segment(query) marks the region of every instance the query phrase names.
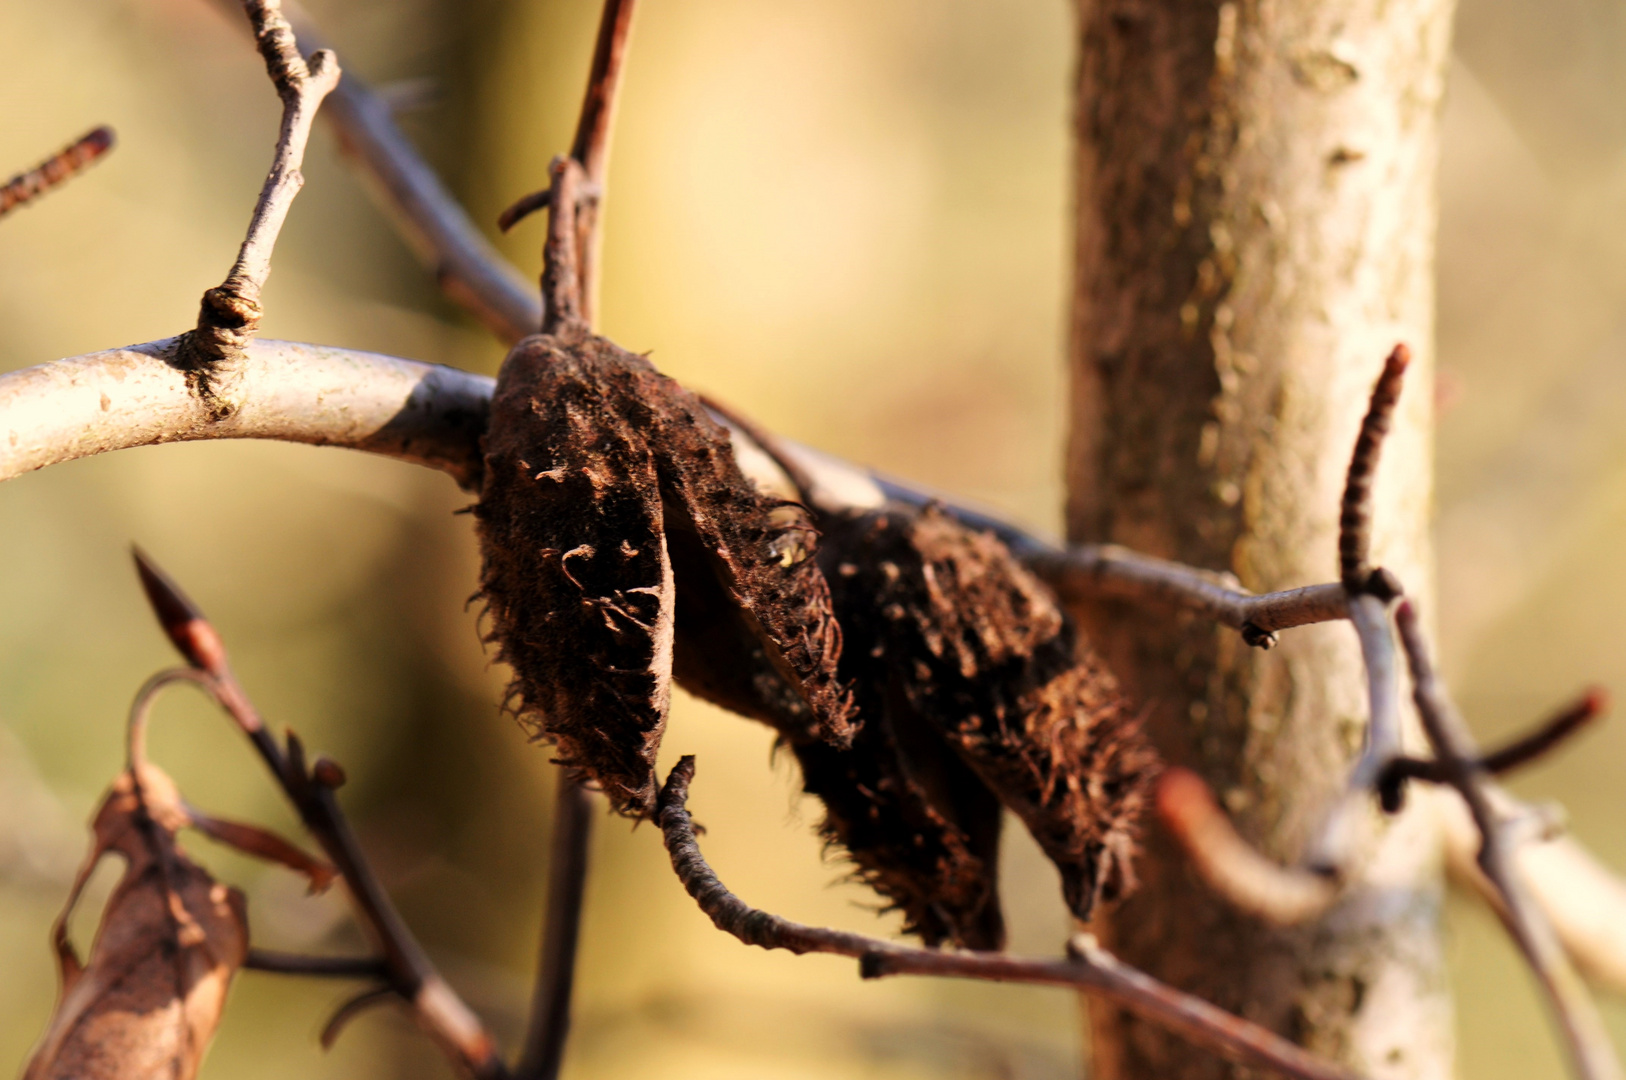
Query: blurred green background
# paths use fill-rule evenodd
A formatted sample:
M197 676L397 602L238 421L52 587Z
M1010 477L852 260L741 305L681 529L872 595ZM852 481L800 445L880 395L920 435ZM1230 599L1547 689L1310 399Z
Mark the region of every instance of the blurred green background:
M651 1L640 10L612 168L603 322L610 336L785 434L987 504L1044 531L1059 523L1071 32L1066 0ZM336 450L225 443L147 449L69 464L0 486L0 1070L24 1059L56 989L46 932L84 845L83 822L120 762L124 708L140 679L172 658L141 604L126 546L145 545L213 615L261 709L349 767L348 803L388 885L450 978L513 1046L536 952L551 767L497 708L504 678L481 650L468 598L477 570L464 497L441 476ZM1448 672L1485 736L1512 729L1589 682L1626 692L1626 558L1626 5L1617 0L1463 0L1445 124L1440 261L1439 613ZM0 223L0 371L179 331L230 263L271 152L277 104L239 28L207 0L0 0L0 174L27 167L95 123L113 124L121 145L87 177ZM597 830L569 1077L992 1077L1043 1080L1078 1075L1077 1002L1060 992L908 980L861 984L850 961L748 950L713 930L672 879L655 831L605 819ZM591 0L312 0L346 67L419 103L402 121L482 223L543 180L546 161L569 140L597 14ZM502 350L438 296L319 128L266 298L266 335L340 343L494 373ZM822 855L788 761L773 759L768 731L679 697L664 756L699 755L694 803L716 868L743 897L797 919L873 930L872 898ZM325 1056L314 1037L340 986L244 974L206 1071L212 1078L448 1076L437 1055L396 1011L369 1013ZM1452 908L1463 1076L1556 1076L1560 1067L1526 977L1490 920L1465 902ZM232 732L183 690L162 707L153 751L201 807L294 830L290 816ZM1615 724L1519 781L1522 794L1564 799L1579 836L1625 868L1626 726ZM255 937L267 947L359 949L341 903L198 841L191 848L250 893ZM1016 949L1052 953L1067 930L1053 874L1015 828L1004 883ZM539 267L538 218L501 243L527 274ZM1610 1020L1626 1044L1626 1008L1610 1003Z

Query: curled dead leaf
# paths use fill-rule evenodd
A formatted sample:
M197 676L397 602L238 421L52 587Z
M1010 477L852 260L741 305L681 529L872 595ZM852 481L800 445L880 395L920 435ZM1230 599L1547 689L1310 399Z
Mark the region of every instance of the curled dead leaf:
M144 1077L186 1080L195 1076L219 1021L229 985L247 952L248 940L244 901L240 891L217 882L178 848L174 834L188 819L171 779L156 767L145 765L118 777L93 821L93 845L53 931L63 984L54 1014L23 1074L24 1080L133 1080ZM67 936L67 922L91 872L104 855L123 856L126 870L107 903L87 964L81 962Z
M337 876L334 867L259 827L212 818L186 806L170 776L142 759L140 750L145 711L138 709L132 755L137 763L116 778L92 822L93 843L52 930L62 986L52 1018L23 1073L23 1080L187 1080L195 1076L219 1022L231 980L247 956L249 941L244 899L240 891L219 882L180 850L176 833L188 825L246 853L287 866L308 877L313 892L327 888ZM82 962L68 936L69 919L94 868L108 854L123 857L126 869L106 905L87 962Z

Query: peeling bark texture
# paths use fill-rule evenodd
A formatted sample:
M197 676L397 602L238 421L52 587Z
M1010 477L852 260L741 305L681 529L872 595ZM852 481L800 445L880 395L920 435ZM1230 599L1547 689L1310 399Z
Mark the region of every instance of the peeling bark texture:
M1066 902L1084 918L1100 896L1116 897L1130 884L1139 820L1155 765L1134 714L1049 593L992 534L971 530L935 506L826 517L820 555L848 641L841 672L856 685L873 761L842 763L849 755L801 755L808 788L827 802L826 836L848 848L864 879L895 902L924 939L944 938L983 948L997 946L1000 930L995 883L998 814L989 815L989 792L1019 817L1060 872Z
M1109 541L1236 576L1259 592L1325 579L1334 570L1340 485L1368 390L1396 341L1412 346L1417 386L1402 402L1377 480L1375 561L1396 571L1413 595L1428 597L1435 140L1453 7L1450 0L1081 0L1077 112L1077 214L1069 529L1072 540ZM1208 894L1168 839L1156 836L1140 866L1144 889L1112 914L1106 936L1124 959L1376 1077L1443 1078L1450 1074L1450 1017L1439 943L1438 834L1416 808L1377 832L1364 873L1345 900L1315 925L1270 930ZM1344 626L1294 630L1271 652L1248 649L1233 632L1104 603L1083 613L1130 695L1153 704L1150 726L1160 752L1206 777L1248 838L1278 859L1295 859L1348 772L1366 713L1356 641ZM1107 1006L1094 1008L1096 1075L1104 1080L1215 1078L1243 1073Z
M692 628L696 639L740 643L741 650L712 656L704 672L743 669L763 659L801 700L806 734L845 745L853 738L851 696L836 680L842 637L830 609L829 590L814 558L814 534L801 507L762 496L735 464L727 431L708 416L699 401L643 359L581 329L568 329L560 336L533 336L514 347L499 376L485 446L485 478L477 513L483 554L482 592L492 619L492 636L515 675L510 694L522 718L557 746L561 762L593 777L620 812L640 818L653 814L657 787L653 767L668 712L675 643L702 614L708 623ZM706 695L711 684L697 675L695 691Z

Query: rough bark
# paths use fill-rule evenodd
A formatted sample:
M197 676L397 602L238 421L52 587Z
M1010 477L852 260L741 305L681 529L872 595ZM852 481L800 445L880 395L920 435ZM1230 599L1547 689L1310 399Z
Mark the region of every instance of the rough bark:
M1074 540L1106 540L1235 575L1255 591L1305 584L1334 575L1339 487L1367 392L1395 341L1414 348L1412 378L1377 480L1377 557L1427 600L1434 189L1437 123L1453 0L1081 0L1069 530ZM1377 1077L1447 1077L1451 1067L1450 1013L1439 945L1438 830L1420 809L1391 822L1374 838L1370 862L1350 897L1316 925L1271 930L1207 893L1165 838L1153 835L1140 893L1110 916L1109 939L1125 959ZM1366 709L1356 641L1346 626L1292 630L1272 652L1249 649L1235 632L1123 606L1101 606L1085 615L1128 689L1150 708L1153 737L1171 762L1196 768L1216 789L1246 835L1276 858L1295 859L1348 771ZM1171 1080L1241 1073L1113 1009L1094 1013L1097 1077Z

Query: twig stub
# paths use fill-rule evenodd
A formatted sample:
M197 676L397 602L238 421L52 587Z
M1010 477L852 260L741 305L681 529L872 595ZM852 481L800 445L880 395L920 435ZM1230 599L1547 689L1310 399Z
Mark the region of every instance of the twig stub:
M90 131L35 167L13 177L0 188L0 217L32 201L75 176L104 155L114 146L114 131L109 126L100 126Z

